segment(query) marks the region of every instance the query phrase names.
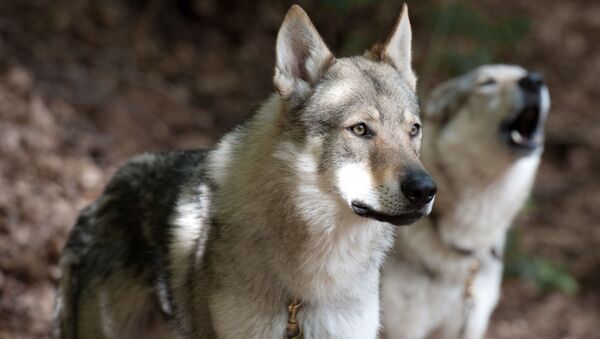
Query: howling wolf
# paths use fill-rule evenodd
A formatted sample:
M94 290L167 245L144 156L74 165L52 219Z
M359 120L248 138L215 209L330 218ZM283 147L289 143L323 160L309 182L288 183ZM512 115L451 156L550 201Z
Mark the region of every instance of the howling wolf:
M441 85L433 91L424 112L427 131L423 147L423 159L441 188L432 214L414 226L400 229L395 246L383 268L382 287L385 338L431 339L479 339L484 335L490 315L498 300L502 268L501 258L507 229L529 195L543 150L544 125L549 107L549 95L540 75L517 66L487 65Z

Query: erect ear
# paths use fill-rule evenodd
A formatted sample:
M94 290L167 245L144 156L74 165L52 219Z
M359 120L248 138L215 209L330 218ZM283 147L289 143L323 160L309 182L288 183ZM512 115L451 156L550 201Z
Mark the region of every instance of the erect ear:
M302 8L294 4L287 12L278 34L276 45L276 60L274 80L275 89L283 98L287 99L293 96L303 98L309 93L320 76L333 62L334 58L307 15Z
M470 88L470 82L468 77L463 76L449 80L435 87L428 96L423 114L424 119L434 122L440 125L445 125L461 107L466 99Z
M416 90L416 77L411 67L412 57L411 50L412 34L411 27L408 15L408 7L404 3L402 10L391 31L383 42L376 44L365 54L373 59L386 62L395 67L404 77L412 89Z

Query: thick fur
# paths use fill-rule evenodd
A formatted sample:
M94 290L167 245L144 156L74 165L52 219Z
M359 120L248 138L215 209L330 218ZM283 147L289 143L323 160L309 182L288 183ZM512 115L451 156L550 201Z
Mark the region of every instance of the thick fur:
M501 133L504 126L524 109L528 98L518 82L528 73L522 67L499 65L487 65L445 83L434 90L426 105L425 120L427 131L423 147L423 160L434 176L440 191L431 217L425 218L412 227L401 229L394 247L383 268L382 287L384 338L420 339L424 338L449 339L463 338L476 339L483 337L491 314L499 297L502 268L501 256L507 230L530 193L542 152L543 125L549 106L548 90L543 85L539 93L539 116L535 147L524 149L513 146L511 136ZM474 276L472 300L465 296L471 269L478 262L480 269ZM513 133L512 138L521 139Z
M413 172L425 173L418 158L421 137L410 133L419 122L414 76L410 64L410 29L406 9L383 46L358 57L335 59L303 11L294 5L286 16L277 39L274 94L251 119L224 137L213 150L146 154L134 158L117 173L99 199L81 213L61 258L63 274L56 304L56 336L62 338L283 338L288 318L287 306L296 297L304 303L297 316L305 338L376 338L379 326L379 272L384 256L393 243L394 225L358 215L351 205L359 200L382 215L393 216L405 225L430 212L432 201L415 210L401 193L401 181ZM361 122L373 133L369 138L359 135Z

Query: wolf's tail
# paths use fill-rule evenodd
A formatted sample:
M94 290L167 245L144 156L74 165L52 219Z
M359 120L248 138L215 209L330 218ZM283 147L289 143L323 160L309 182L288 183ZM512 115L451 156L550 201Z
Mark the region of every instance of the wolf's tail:
M54 338L59 339L76 339L79 337L78 332L80 298L82 290L82 286L80 268L92 245L92 233L98 202L96 202L82 211L68 239L60 259L60 265L62 273L58 288L54 306L52 333Z

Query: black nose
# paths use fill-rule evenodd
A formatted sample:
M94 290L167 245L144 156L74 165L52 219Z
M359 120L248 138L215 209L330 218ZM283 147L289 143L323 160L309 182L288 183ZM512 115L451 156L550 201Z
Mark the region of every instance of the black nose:
M518 81L519 85L523 90L531 92L537 92L540 90L544 83L542 76L539 73L535 72L529 72L529 73Z
M401 189L405 196L414 207L420 208L424 206L432 200L437 191L436 185L430 176L425 173L414 175L410 175L401 185Z

